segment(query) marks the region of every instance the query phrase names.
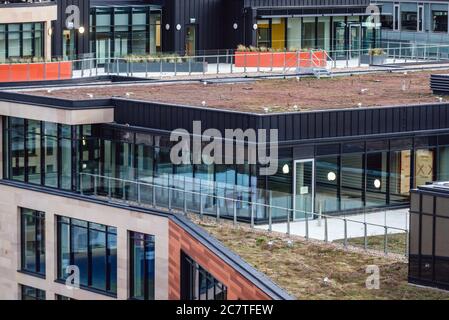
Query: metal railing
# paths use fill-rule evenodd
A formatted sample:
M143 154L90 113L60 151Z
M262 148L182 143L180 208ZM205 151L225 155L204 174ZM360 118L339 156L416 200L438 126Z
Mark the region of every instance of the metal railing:
M360 246L365 250L380 250L386 253L408 254L408 228L400 228L384 224L361 221L345 216L330 216L322 213L320 208L315 212L310 212L272 205L271 195L266 203L217 195L216 192L203 192L201 187L196 190L189 190L186 186L190 184L187 177L179 175L177 184L184 187L173 186L174 182L168 181L167 185L160 185L152 183L123 179L87 173L79 173L79 192L84 195L102 198L109 201L179 213L186 215L188 213L197 214L201 220L206 216L213 217L218 223L224 218L231 221L235 227L239 223L246 223L252 228L264 229L270 232L276 231L292 235L303 236L306 240L313 239L328 242L341 243L346 249L349 245ZM273 216L272 212L277 209L288 213L282 221ZM263 225L257 225L256 212L266 212ZM394 243L402 242L398 248L390 249L390 238ZM232 214L222 214L221 210L225 207L232 208ZM238 210L244 207L248 209L244 212L249 211L249 216L240 214ZM300 221L295 219L301 217Z
M373 66L410 63L443 62L449 63L449 45L436 44L438 45L398 42L383 42L383 46L377 49L375 56L370 48L363 49L357 48L331 50L321 50L317 49L293 51L252 51L238 52L234 50L228 50L218 54L209 54L193 56L150 56L119 58L112 57L102 58L96 58L88 55L73 60L57 61L28 62L18 63L11 61L0 63L0 82L70 79L106 75L131 76L142 78L156 79L165 77L196 76L208 76L217 77L231 75L261 74L279 76L309 72L313 69L327 69L330 75L333 70L340 69L357 68L371 64Z

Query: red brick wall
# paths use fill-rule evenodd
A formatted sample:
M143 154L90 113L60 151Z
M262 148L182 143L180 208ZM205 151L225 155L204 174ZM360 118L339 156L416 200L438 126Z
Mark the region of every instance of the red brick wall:
M258 288L220 258L172 221L169 222L169 300L180 300L180 258L182 250L210 273L218 280L222 283L227 286L228 292L226 297L230 300L242 299L245 300L266 300L271 298Z

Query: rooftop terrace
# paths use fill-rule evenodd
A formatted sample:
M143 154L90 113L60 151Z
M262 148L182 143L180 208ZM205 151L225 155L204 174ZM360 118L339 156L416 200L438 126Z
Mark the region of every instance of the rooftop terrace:
M392 255L386 256L382 254L365 253L353 248L344 249L332 243L326 243L315 241L306 241L302 238L293 236L289 237L279 233L270 233L251 230L242 226L236 228L223 223L219 224L209 221L196 219L195 222L257 269L264 273L293 296L299 299L319 300L324 299L360 299L364 300L393 299L417 299L421 300L434 299L449 299L449 292L415 286L407 284L407 263L403 258L399 258ZM368 265L377 265L380 269L380 288L370 290L364 285L368 276L366 270Z
M421 71L404 73L378 73L327 78L302 78L259 80L229 83L209 83L205 84L200 82L154 83L140 83L107 85L97 85L46 90L37 90L25 92L28 94L74 100L84 100L115 97L119 97L137 100L223 109L255 113L305 111L380 106L418 104L448 101L433 94L429 86L430 74L435 71ZM449 71L442 71L438 73L449 73Z

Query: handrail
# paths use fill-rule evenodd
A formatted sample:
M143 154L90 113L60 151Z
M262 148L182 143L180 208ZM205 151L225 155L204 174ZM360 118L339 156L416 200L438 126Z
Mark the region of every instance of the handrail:
M345 221L349 222L366 224L369 226L378 227L382 228L387 227L384 225L358 221L346 217L332 216L320 213L310 212L284 207L282 207L270 204L261 203L247 200L231 198L217 195L205 194L201 192L182 189L177 187L165 186L144 182L131 180L99 175L95 174L85 173L82 172L78 175L83 176L93 177L95 179L106 179L123 183L135 184L138 185L163 189L165 190L178 192L185 193L192 195L210 197L213 199L223 200L236 203L246 203L249 207L256 206L260 206L268 208L275 209L284 210L291 213L302 213L308 216L319 216L323 218L334 219ZM390 229L401 231L408 231L405 229L391 226L387 226L389 230ZM82 185L80 188L80 192L83 193ZM185 180L186 176L180 176Z

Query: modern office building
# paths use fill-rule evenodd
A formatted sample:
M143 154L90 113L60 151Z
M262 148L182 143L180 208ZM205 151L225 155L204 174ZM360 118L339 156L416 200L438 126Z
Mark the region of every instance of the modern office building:
M410 0L406 1L380 1L376 0L371 3L378 5L381 11L382 35L382 39L394 41L423 43L446 44L449 40L448 19L449 1L414 1Z
M2 1L0 4L0 62L7 59L28 58L41 59L45 58L49 60L52 56L51 45L51 36L52 32L51 27L52 23L57 20L57 6L55 2L49 1L30 1L26 2L18 1Z
M141 178L153 173L153 168L158 167L162 177L169 167L162 150L166 139L152 133L117 130L122 117L114 105L104 99L93 103L63 102L46 98L40 103L27 101L28 94L19 94L15 99L8 95L12 92L2 92L0 106L2 122L0 209L0 299L48 299L52 300L83 299L191 299L195 300L218 299L290 299L291 297L267 278L181 214L167 210L131 205L103 196L104 186L94 191L99 197L92 197L86 185L86 194L75 191L83 181L78 178L81 172L93 172L101 159L103 169L124 176L134 170L132 163L138 164ZM110 185L113 198L120 192L126 198L131 190L126 186ZM71 289L65 285L71 274L79 275L79 289ZM160 189L155 193L160 206L168 195L175 197L173 193ZM105 134L111 134L110 140L99 140L103 128ZM142 200L153 194L142 187ZM102 78L101 87L108 80ZM157 165L152 162L157 157Z
M241 0L194 0L190 1L162 0L115 1L99 0L86 1L82 0L72 1L58 0L58 1L3 3L1 9L3 13L0 22L0 59L23 57L57 57L65 59L92 57L100 59L100 63L106 60L129 55L153 55L161 53L195 54L210 53L237 48L239 44L283 50L294 50L318 48L332 52L333 58L346 57L345 51L372 48L382 45L379 41L384 40L419 43L446 43L448 39L448 1L375 1L359 0L329 1L321 2L301 0L290 1L287 6L283 1ZM367 9L370 4L377 5L381 13L380 17L381 27L371 23ZM24 12L32 12L33 17L29 18Z
M23 2L16 4L2 4L2 13L9 7L18 6L23 10L33 11L33 7L51 6L51 11L45 11L51 17L40 17L24 22L31 23L37 19L40 24L22 27L14 21L0 21L0 35L12 34L6 42L11 48L2 50L0 37L0 52L5 52L0 58L43 56L38 43L42 37L47 45L47 57L51 56L66 59L90 56L103 60L130 55L150 55L162 52L185 54L213 53L218 50L235 49L240 44L254 46L293 50L317 48L329 50L343 50L375 47L380 35L379 30L368 28L366 22L368 15L366 11L369 1L365 0L352 0L319 2L299 0L291 1L288 6L282 1L236 0L194 0L190 1L168 0L126 0L118 1L96 0L89 1L79 0L73 1L57 0L42 4ZM21 51L19 42L25 40L25 51ZM33 50L27 41L37 44ZM22 30L26 32L22 38L18 36ZM17 44L12 39L19 37ZM1 14L4 17L15 17Z

